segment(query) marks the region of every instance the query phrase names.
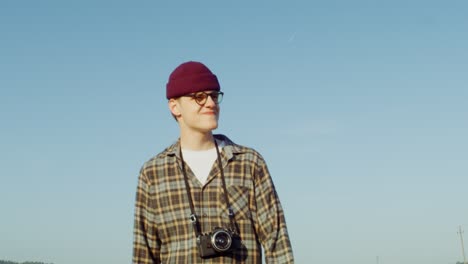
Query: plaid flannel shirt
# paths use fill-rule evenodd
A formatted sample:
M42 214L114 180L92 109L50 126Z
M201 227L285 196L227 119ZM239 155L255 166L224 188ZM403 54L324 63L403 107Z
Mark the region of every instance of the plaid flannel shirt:
M234 211L234 216L243 246L230 255L204 259L200 258L195 232L189 217L191 212L179 154L180 140L144 164L140 172L136 197L133 254L133 264L157 263L246 263L257 264L262 263L262 245L266 263L294 263L293 255L283 211L265 162L259 153L252 149L237 145L223 135L215 135L217 139L226 142L220 154L225 177L229 200ZM228 211L223 192L221 175L216 162L212 168L205 185L201 184L187 165L185 165L196 215L199 221L202 233L209 233L216 227L230 227Z

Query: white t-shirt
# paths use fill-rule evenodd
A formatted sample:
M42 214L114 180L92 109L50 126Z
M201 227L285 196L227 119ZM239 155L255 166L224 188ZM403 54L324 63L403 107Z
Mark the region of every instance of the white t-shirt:
M184 161L186 162L201 184L205 184L213 165L217 159L217 153L215 148L199 151L189 150L182 148L182 152ZM219 151L221 152L224 145L224 142L217 140L218 146Z

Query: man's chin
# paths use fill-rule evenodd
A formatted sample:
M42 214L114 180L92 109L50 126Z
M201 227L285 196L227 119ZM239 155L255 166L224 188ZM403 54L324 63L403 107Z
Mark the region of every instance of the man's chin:
M208 133L209 130L210 131L214 130L218 128L218 124L216 123L217 124L212 124L205 126L205 127Z

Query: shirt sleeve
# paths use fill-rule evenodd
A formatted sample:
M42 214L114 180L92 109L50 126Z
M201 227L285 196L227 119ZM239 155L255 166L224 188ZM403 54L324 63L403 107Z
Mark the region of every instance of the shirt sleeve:
M140 173L138 180L138 185L136 194L135 211L134 231L133 254L133 264L157 264L161 263L160 258L160 241L157 234L157 227L155 222L154 207L154 197L151 197L150 186L149 182L143 170Z
M259 235L259 238L264 250L266 264L294 263L294 259L291 245L287 229L284 213L266 164L262 158L257 165L255 181L256 204L257 210L256 229Z

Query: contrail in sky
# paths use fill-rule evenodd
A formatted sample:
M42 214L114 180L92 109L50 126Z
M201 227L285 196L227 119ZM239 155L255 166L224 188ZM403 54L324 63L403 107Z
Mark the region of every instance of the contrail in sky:
M297 31L294 31L294 32L290 37L288 41L290 43L294 41L297 33Z

